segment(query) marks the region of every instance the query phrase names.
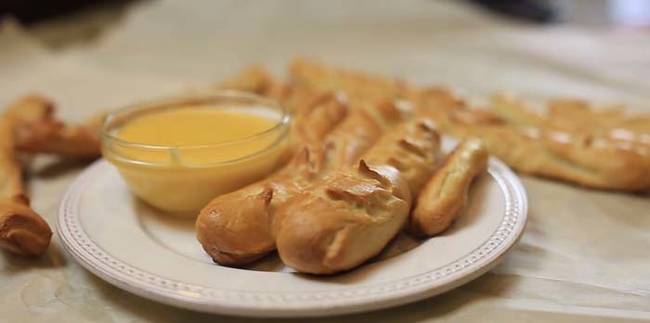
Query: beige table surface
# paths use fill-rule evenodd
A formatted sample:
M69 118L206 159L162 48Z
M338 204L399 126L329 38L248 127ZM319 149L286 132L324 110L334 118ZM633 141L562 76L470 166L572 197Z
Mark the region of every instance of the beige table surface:
M22 94L36 91L49 95L60 103L60 113L68 120L80 120L100 110L213 82L251 62L265 63L278 73L295 54L316 57L328 62L406 78L420 84L447 84L476 99L497 90L508 90L532 99L563 96L587 97L602 103L625 102L638 111L650 112L650 33L629 30L589 29L561 26L541 28L498 21L454 1L204 1L146 1L130 7L125 14L103 17L106 27L88 40L53 47L49 41L90 21L74 20L39 33L5 21L0 30L0 106ZM497 268L473 282L438 297L405 306L366 314L310 320L316 322L468 322L522 322L543 321L566 322L650 320L650 198L646 195L631 195L585 190L563 184L522 177L530 199L530 222L520 243ZM0 322L242 322L251 320L202 314L158 304L117 289L90 274L64 254L56 237L46 256L36 261L0 254ZM68 184L86 166L45 157L37 159L31 171L30 186L34 208L53 225L60 199Z

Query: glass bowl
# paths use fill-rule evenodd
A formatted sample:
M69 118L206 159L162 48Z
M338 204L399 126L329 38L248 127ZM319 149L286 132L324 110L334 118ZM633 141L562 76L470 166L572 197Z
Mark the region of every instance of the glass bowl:
M132 192L141 199L153 206L164 211L194 217L200 209L217 196L237 189L263 178L275 170L287 157L290 115L286 108L273 100L243 92L231 91L215 91L198 93L133 105L113 112L105 119L102 130L102 155L110 162L116 166ZM144 115L179 109L198 108L217 109L252 114L265 117L274 121L270 128L243 138L206 144L169 146L149 144L124 140L118 136L121 127ZM175 131L172 126L164 131Z

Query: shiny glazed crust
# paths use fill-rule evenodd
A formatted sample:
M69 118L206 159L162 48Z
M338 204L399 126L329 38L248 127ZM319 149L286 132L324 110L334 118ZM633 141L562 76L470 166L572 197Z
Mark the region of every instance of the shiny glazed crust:
M277 210L274 228L279 255L285 264L301 272L316 274L330 274L354 268L380 252L402 227L407 219L413 200L423 184L422 180L430 177L434 170L439 151L439 136L428 120L419 119L408 122L385 134L362 158L357 166L340 169L328 175L321 181L315 182Z
M331 66L320 63L316 61L303 58L296 58L291 63L289 67L289 73L290 79L293 84L298 84L323 91L344 91L350 98L351 102L361 101L372 102L381 101L387 99L397 99L407 97L411 90L404 81L379 76Z
M248 186L240 190L217 197L206 206L200 213L196 223L198 239L211 257L220 264L238 266L254 261L275 249L275 242L271 231L275 210L311 183L321 178L330 171L355 163L361 154L367 150L385 130L400 120L394 107L390 104L380 104L373 109L366 109L362 107L350 108L348 115L320 135L302 135L302 138L308 139L286 167L265 180ZM328 105L322 103L312 109L303 117L297 117L296 126L304 132L309 132L323 128L322 123L328 121L320 116L319 110L327 109ZM340 102L339 95L331 98Z
M68 157L94 159L101 155L100 129L104 115L102 114L89 120L87 123L78 125L67 125L60 121L52 119L48 119L24 124L17 128L16 141L16 148L22 151L33 153L49 153Z
M28 95L18 100L7 107L6 113L13 121L13 131L15 148L21 151L32 153L47 153L76 158L97 158L101 154L99 136L103 119L105 114L101 113L82 124L76 125L69 125L55 118L55 106L50 100L38 95Z
M460 138L478 137L484 142L489 152L498 157L519 172L560 180L591 188L625 191L642 191L650 189L650 138L646 130L650 127L650 119L643 116L625 116L619 109L595 110L584 102L575 100L554 100L549 102L547 115L535 112L528 108L520 101L506 95L497 95L492 98L491 110L470 109L462 105L433 112L422 109L428 115L434 118L442 130Z
M8 113L0 117L0 247L20 255L33 256L42 254L47 248L51 238L52 232L48 224L28 206L29 202L23 189L20 166L14 155L14 145L13 138L14 118L18 118L17 114Z
M324 96L316 96L306 102L310 107L300 108L301 113L295 117L291 135L300 141L296 153L288 164L282 169L263 180L247 186L239 190L217 197L202 209L196 221L197 237L206 252L217 262L224 265L242 265L258 259L274 249L274 241L271 233L270 226L275 205L316 177L320 171L322 166L317 156L322 155L321 148L324 140L346 117L348 111L347 104L331 94Z
M444 231L451 225L467 202L467 197L471 184L475 177L485 172L487 167L488 153L479 139L469 139L459 144L453 152L449 155L444 163L427 183L417 199L416 206L411 215L410 228L412 232L419 236L432 236Z
M577 101L552 101L549 105L549 113L557 117L553 118L538 115L527 109L522 103L511 98L501 96L494 99L493 106L500 108L486 111L476 111L458 110L451 113L449 119L451 132L461 137L476 137L481 138L490 152L503 160L519 172L557 179L592 188L626 191L641 191L650 189L650 144L648 136L643 130L645 126L643 117L611 117L619 114L613 110L596 111L585 107L582 103L576 107ZM570 114L575 117L579 114L583 116L578 119L569 125L566 121ZM561 111L550 112L558 109L558 102L565 102ZM490 118L480 117L491 114Z

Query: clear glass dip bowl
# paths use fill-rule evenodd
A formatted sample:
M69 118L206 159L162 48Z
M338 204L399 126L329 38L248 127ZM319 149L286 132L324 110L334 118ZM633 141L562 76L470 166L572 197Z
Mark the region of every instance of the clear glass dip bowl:
M164 211L181 215L193 216L212 199L219 195L235 190L265 177L278 167L286 159L288 144L288 133L290 121L290 114L283 106L272 100L247 93L232 91L217 91L208 93L201 93L138 104L118 110L107 116L102 129L102 155L117 168L134 194L151 205ZM224 109L265 116L273 121L273 126L260 132L240 139L197 145L163 146L123 140L118 135L120 129L131 121L144 115L179 109L197 108ZM220 158L225 154L229 158ZM168 131L174 131L173 127Z

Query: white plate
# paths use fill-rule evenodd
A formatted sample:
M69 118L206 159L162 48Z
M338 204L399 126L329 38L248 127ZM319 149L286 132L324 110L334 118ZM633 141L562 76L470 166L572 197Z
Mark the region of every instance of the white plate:
M513 246L522 233L526 222L527 202L524 189L515 175L501 161L490 159L488 174L477 180L471 194L469 206L452 228L442 235L413 246L401 238L381 257L353 271L331 277L317 277L293 273L282 266L274 255L248 269L238 269L219 266L213 263L203 251L194 236L193 221L161 215L132 196L115 168L103 160L93 163L70 187L61 204L57 227L64 248L88 270L112 284L141 296L172 305L205 312L249 316L276 317L301 316L321 316L365 311L399 305L436 295L474 279L488 270ZM413 248L406 252L390 257L399 248Z

